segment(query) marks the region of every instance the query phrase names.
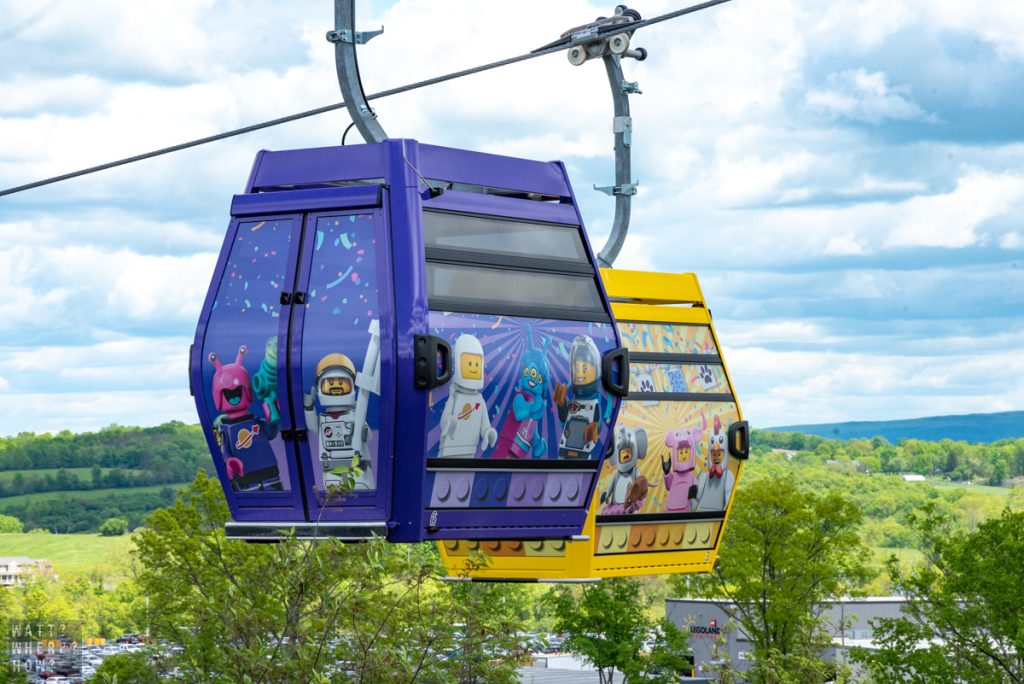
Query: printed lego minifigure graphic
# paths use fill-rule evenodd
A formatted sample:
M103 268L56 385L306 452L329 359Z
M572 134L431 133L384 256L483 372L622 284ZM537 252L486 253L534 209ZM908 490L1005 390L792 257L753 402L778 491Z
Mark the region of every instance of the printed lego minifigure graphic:
M228 478L234 491L279 491L283 489L276 457L269 442L277 435L279 411L275 399L270 399L265 390L258 406L262 407L264 416L258 418L249 411L255 402L252 381L242 362L248 347L240 345L234 363L222 364L216 353L211 352L208 357L215 369L212 381L213 404L220 413L213 423L214 432L223 457ZM276 338L267 343L267 352L276 355ZM271 364L262 363L261 369Z
M526 325L527 347L521 362L522 372L516 385L510 408L503 423L491 457L498 458L543 458L547 456L547 443L539 427L548 405L549 381L549 371L546 354L551 339L543 337L540 350L534 346L531 327Z
M497 440L497 431L491 426L487 404L481 392L484 385L484 355L481 343L474 335L461 334L456 341L453 352L454 374L452 385L440 422L441 440L438 455L442 457L474 457L478 450L484 450L495 445Z
M735 482L735 476L729 468L729 462L727 444L727 433L723 428L720 418L716 415L713 419L713 431L709 437L708 445L707 468L698 480L697 511L724 511L727 507Z
M605 515L631 513L640 509L644 504L651 485L646 477L640 473L640 461L646 457L648 448L646 431L641 426L635 429L620 424L616 430L608 462L616 470L610 482L601 493L599 499L602 505L601 513Z
M594 449L599 433L601 416L600 377L600 354L592 338L581 334L573 340L570 355L571 390L563 383L557 383L554 392L554 400L558 407L559 417L563 424L563 429L559 444L559 458L589 459Z
M379 270L375 219L372 214L318 215L311 241L307 227L307 244L312 249L302 323L301 365L302 371L301 399L303 416L299 421L307 430L312 485L318 505L361 505L356 499L336 496L351 486L356 493L375 491L384 475L379 458L384 438L380 405L381 364Z
M703 433L700 428L683 428L670 431L666 434L665 445L671 449L671 457L662 459L665 487L668 492L665 504L665 510L671 512L685 512L693 509L697 496L698 490L695 479L697 448Z
M316 367L315 385L303 396L304 413L307 429L318 436L318 456L322 469L325 488L342 485L355 466L359 471L354 484L356 490L375 489L375 478L369 454L369 445L371 433L367 418L370 395L380 393L380 354L379 321L375 319L370 322L369 330L370 338L360 373L347 355L336 352L330 353L321 358Z
M428 330L451 346L452 380L428 393L428 458L443 457L529 460L565 458L561 443L566 422L578 425L569 414L572 402L591 407L591 414L579 431L584 432L587 424L595 423L596 440L586 452L577 447L574 458L603 457L613 436L611 427L616 405L599 381L600 356L620 346L610 323L569 321L477 313L430 311ZM487 442L479 429L489 427L497 431L497 439ZM580 352L581 339L589 340L587 354ZM574 384L574 366L583 373ZM579 447L586 445L583 434L579 434ZM462 409L466 410L465 420L457 421ZM475 432L466 422L478 421ZM560 384L563 405L557 404ZM457 428L466 432L452 433L447 432ZM580 410L579 423L585 420Z

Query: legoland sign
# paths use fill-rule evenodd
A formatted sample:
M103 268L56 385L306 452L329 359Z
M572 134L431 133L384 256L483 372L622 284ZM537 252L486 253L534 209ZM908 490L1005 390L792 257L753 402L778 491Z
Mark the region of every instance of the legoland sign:
M717 625L717 619L709 619L707 625L696 624L695 621L689 625L689 633L691 638L703 638L714 639L720 636L723 631Z

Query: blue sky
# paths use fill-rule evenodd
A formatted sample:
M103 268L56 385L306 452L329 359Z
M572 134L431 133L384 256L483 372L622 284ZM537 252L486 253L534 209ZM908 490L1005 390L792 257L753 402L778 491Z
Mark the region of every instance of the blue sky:
M634 39L651 57L624 67L644 92L634 98L634 174L640 181L629 239L616 266L698 273L746 414L756 426L1024 409L1024 2L927 0L735 0L725 5L641 31ZM255 151L335 144L349 121L336 113L0 199L0 434L196 420L187 388L186 354L226 223L230 196L242 189ZM14 185L339 100L331 47L322 36L333 25L332 2L48 0L0 2L0 187ZM612 181L610 100L601 63L573 67L559 54L375 103L389 135L490 152L566 161L596 248L609 230L613 202L589 188ZM360 29L385 27L385 33L360 50L364 85L371 92L528 51L613 7L579 1L483 3L466 0L378 0L358 4ZM647 18L684 5L681 1L636 1L633 6Z

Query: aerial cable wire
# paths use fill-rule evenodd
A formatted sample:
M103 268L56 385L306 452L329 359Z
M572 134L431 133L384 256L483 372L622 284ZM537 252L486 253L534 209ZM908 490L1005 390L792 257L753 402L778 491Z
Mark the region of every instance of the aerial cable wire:
M305 111L159 149L21 185L0 190L0 197L10 195L156 157L271 127L338 110L346 107L344 101ZM382 98L453 80L562 51L574 45L573 38L565 38L527 53L385 90L367 96L367 100ZM631 31L723 4L732 0L708 0L703 2L648 19L637 21L629 25ZM623 27L614 25L601 30L601 33L610 33Z

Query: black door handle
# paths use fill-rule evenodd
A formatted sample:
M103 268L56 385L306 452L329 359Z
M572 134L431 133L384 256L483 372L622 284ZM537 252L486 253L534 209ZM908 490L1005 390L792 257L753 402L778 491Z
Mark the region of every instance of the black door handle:
M602 381L607 391L615 396L627 397L629 390L629 378L630 370L628 350L625 346L606 352L602 360ZM618 380L614 378L616 369L618 370Z
M744 420L731 424L728 429L728 449L730 454L741 460L745 460L749 457L750 441L749 439L750 435L747 421Z
M417 389L428 389L444 385L451 379L453 370L451 348L448 342L438 337L430 335L417 335L415 339L414 384Z

